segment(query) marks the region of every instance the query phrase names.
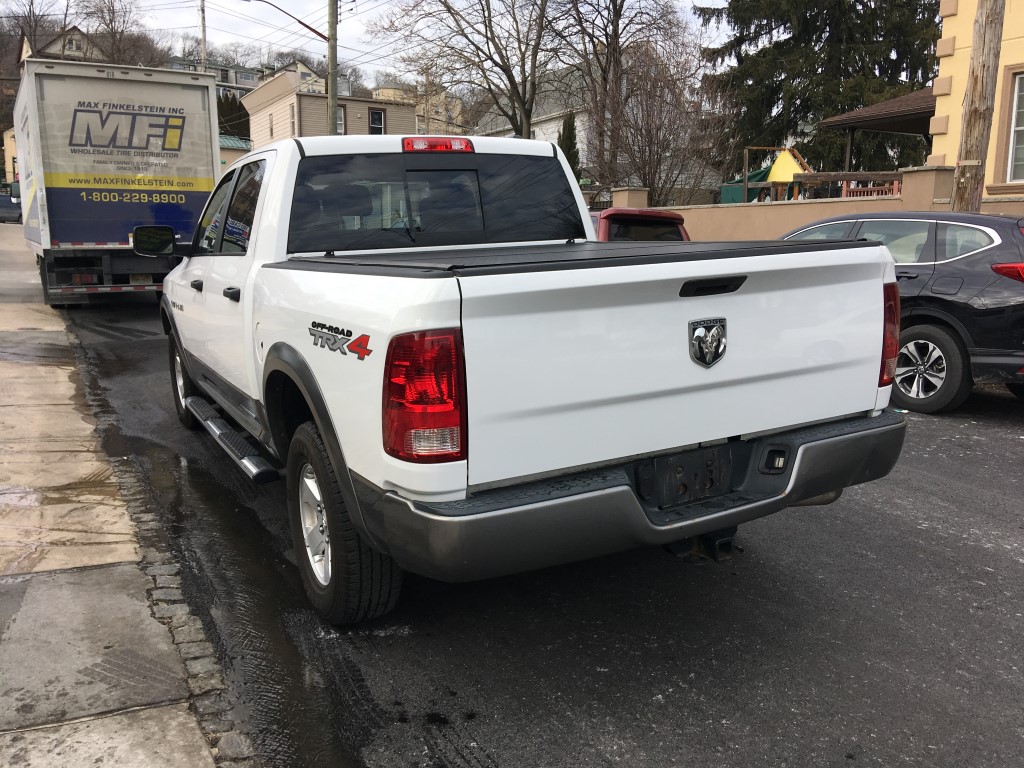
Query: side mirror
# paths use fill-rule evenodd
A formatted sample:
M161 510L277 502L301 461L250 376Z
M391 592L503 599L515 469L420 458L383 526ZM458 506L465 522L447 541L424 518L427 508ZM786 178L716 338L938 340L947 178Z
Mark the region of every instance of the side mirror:
M173 227L158 225L143 225L134 228L132 241L135 254L154 257L163 256L171 256L175 254L176 237Z

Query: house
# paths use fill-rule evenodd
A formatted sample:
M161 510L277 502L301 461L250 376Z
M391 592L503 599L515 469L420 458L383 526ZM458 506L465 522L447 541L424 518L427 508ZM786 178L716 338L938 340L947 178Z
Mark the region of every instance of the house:
M239 99L246 93L258 87L262 71L255 68L226 64L208 59L205 71L215 73L217 80L216 85L218 97L233 95ZM190 71L199 71L201 64L196 60L179 56L171 56L166 66L171 69Z
M276 140L292 137L328 135L327 119L328 109L325 82L313 73L306 77L308 69L297 63L283 68L255 89L245 94L241 100L250 116L250 134L254 149ZM412 134L416 132L415 105L406 102L350 96L338 97L337 133L341 135Z
M89 35L76 26L71 26L62 33L50 34L33 39L23 32L21 36L19 62L29 58L56 59L78 61L106 61L106 55Z
M568 70L561 70L545 77L540 84L533 111L529 138L556 143L566 117L572 116L575 123L581 167L590 166L591 150L588 139L591 121L583 99L583 89L579 82L568 88L563 81L566 77L572 78ZM507 118L495 107L490 107L471 133L486 136L511 137L515 135L510 126Z
M219 135L220 155L222 168L225 168L247 153L252 150L252 143L250 140L229 135L223 133Z
M985 164L985 184L983 194L983 211L1024 215L1024 0L1006 0L992 127ZM935 97L935 113L931 120L932 150L926 165L933 167L952 167L956 165L961 135L962 115L973 43L973 28L979 0L941 0L942 36L938 42L939 74L931 87Z
M372 98L414 104L416 112L416 134L466 134L468 129L463 122L463 103L461 99L451 94L445 89L428 82L418 87L404 83L397 82L378 86L372 90Z

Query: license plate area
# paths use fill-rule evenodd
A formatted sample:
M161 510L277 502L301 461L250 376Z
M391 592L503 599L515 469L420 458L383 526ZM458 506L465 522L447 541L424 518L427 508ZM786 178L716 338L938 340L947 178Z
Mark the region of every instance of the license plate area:
M642 499L662 509L711 498L732 492L732 455L728 448L711 447L693 450L658 458L641 463L637 470L637 490Z
M131 273L129 279L131 285L147 285L152 283L152 274Z

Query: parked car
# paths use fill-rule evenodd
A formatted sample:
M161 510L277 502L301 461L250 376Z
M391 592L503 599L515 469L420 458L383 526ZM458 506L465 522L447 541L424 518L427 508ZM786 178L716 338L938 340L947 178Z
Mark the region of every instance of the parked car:
M675 212L645 208L610 208L600 211L592 211L590 215L598 240L603 241L689 241L690 237L685 229L683 216Z
M955 409L966 399L974 383L1005 383L1013 394L1024 400L1024 219L1010 216L944 212L908 212L837 217L819 221L781 236L786 240L864 239L883 242L893 256L900 287L901 313L900 348L892 400L897 406L925 414Z
M19 199L12 198L10 195L0 195L0 222L18 223L22 223L22 211Z

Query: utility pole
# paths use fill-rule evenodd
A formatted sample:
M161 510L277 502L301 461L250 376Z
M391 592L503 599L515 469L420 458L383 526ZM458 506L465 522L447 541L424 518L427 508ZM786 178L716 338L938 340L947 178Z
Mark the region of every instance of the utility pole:
M979 0L974 26L970 66L963 112L960 143L955 171L952 198L952 211L979 212L985 177L985 162L989 144L994 108L995 90L1005 11L1005 0Z
M328 64L327 87L328 111L328 135L337 135L338 95L338 72L337 49L338 14L338 0L328 0Z
M206 72L207 68L207 36L205 6L205 0L200 0L199 6L200 16L201 38L200 61L200 72Z

